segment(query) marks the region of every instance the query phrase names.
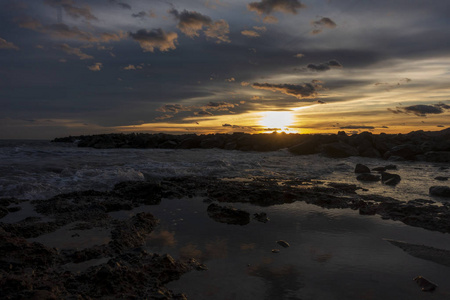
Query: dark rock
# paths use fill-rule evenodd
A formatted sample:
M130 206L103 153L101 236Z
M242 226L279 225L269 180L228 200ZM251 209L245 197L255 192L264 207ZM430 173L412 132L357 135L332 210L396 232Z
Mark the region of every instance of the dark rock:
M358 185L353 184L339 183L331 182L327 184L332 187L338 191L338 192L350 194L356 194L356 190L361 189L361 187L356 186Z
M435 180L442 181L447 181L449 177L439 176L438 176L434 178Z
M429 194L433 196L446 197L450 197L450 187L446 186L433 186L429 188Z
M311 137L309 138L305 141L289 148L288 147L288 151L296 155L307 155L319 153L319 149L318 148L320 144L320 137L316 136L317 137Z
M278 240L277 243L278 244L283 247L286 248L290 247L290 244L287 242L283 240Z
M218 222L230 224L241 225L247 225L250 221L250 215L248 212L229 206L220 206L216 204L212 203L207 207L208 216Z
M404 144L402 145L396 146L392 148L389 150L390 154L390 156L395 156L400 157L406 160L414 160L416 155L421 154L422 152L420 148L412 144Z
M434 283L421 276L418 276L413 279L418 284L422 291L434 291L437 287L438 286Z
M381 179L379 175L372 174L368 173L362 173L364 174L360 174L355 178L359 181L366 181L371 182L380 181Z
M362 164L357 164L354 171L356 173L370 173L370 169L366 166Z
M388 170L397 170L397 166L395 165L391 165L393 164L385 166L385 169Z
M385 172L387 169L384 167L376 167L372 169L372 171L381 172Z
M398 184L401 180L401 177L397 174L393 174L385 172L384 172L382 173L381 174L381 179L383 184L394 186Z
M424 154L426 162L450 162L450 151L429 151L431 152L427 152Z
M253 216L254 219L260 222L266 223L267 222L270 220L267 216L268 215L264 212L260 212L262 213L255 213Z
M321 146L321 152L325 155L332 158L344 158L352 156L358 156L358 152L357 149L343 142L337 142L333 143L327 144Z
M281 251L278 249L272 249L271 252L274 253L278 253Z

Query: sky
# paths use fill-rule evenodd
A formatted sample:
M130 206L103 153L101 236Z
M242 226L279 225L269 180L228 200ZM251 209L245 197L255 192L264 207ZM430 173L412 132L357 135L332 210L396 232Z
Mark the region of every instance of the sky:
M447 0L315 0L179 0L1 0L0 8L0 139L47 139L71 135L123 132L161 132L177 134L194 133L198 134L243 132L334 133L339 132L405 133L415 130L435 131L450 127L450 6Z

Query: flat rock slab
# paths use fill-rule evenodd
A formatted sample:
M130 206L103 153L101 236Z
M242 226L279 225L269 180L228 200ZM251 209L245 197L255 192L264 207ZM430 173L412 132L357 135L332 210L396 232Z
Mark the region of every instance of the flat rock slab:
M422 245L412 244L401 241L386 239L389 243L400 248L409 254L415 257L435 262L436 263L450 267L450 251L448 250L440 249L428 246Z

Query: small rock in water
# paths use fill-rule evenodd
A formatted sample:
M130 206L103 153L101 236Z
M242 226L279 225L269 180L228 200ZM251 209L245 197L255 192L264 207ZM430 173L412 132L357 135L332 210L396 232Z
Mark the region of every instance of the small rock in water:
M359 175L358 175L356 179L359 181L372 181L370 182L376 181L380 181L380 177L379 175L364 173Z
M384 184L393 186L398 184L401 180L401 177L397 174L393 174L385 172L382 173L382 177L381 179Z
M385 169L388 170L397 170L397 166L392 164L390 165L385 166Z
M420 286L422 291L432 291L436 289L437 285L432 282L421 276L418 276L413 279L419 286Z
M436 177L433 179L440 181L447 181L448 179L448 177L440 176Z
M290 247L290 244L287 242L283 240L280 240L276 242L281 246L285 248Z
M254 219L258 220L257 221L265 223L269 221L270 219L268 218L266 213L264 212L260 212L262 213L256 213L252 216L254 216Z
M278 253L281 251L278 249L272 249L271 252L274 253Z
M450 187L444 186L433 186L429 188L429 194L433 196L448 197L450 197Z
M362 164L357 164L354 171L356 173L370 173L370 169L366 166Z

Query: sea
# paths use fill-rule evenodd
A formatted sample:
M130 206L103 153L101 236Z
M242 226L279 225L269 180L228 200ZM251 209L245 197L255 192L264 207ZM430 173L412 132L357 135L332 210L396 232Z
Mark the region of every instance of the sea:
M271 221L264 223L253 221L244 226L217 223L206 215L207 205L201 197L164 200L158 206L144 206L134 210L111 213L114 218L126 218L140 211L149 211L162 222L151 236L146 246L149 251L172 254L175 258L192 256L207 264L208 271L192 271L167 286L175 292L183 292L191 299L434 299L450 299L450 268L434 262L414 257L389 243L386 239L391 239L450 250L450 236L446 234L409 226L397 221L383 220L378 216L363 216L351 209L327 209L300 202L264 207L241 203L232 204L253 214L265 211ZM416 199L434 200L439 205L449 200L429 196L429 187L436 185L450 185L448 181L437 181L435 177L450 177L450 165L443 163L388 161L379 159L356 157L333 159L318 155L296 156L283 149L271 152L248 152L217 149L105 149L79 148L76 144L26 140L0 140L0 198L14 198L32 200L41 200L63 193L91 189L104 191L123 181L171 177L213 177L226 180L249 180L258 179L319 181L325 185L330 182L353 184L363 187L357 192L391 197L405 202ZM396 186L387 186L380 183L363 183L356 180L354 169L359 162L371 168L395 164L398 170L389 171L401 176L401 182ZM108 241L108 232L85 231L76 243L79 249L97 243ZM52 247L64 248L65 243L59 231L42 236L36 240ZM421 275L438 284L438 289L432 293L422 292L412 278ZM14 222L33 214L32 208L25 209L7 215L0 222ZM276 240L286 240L291 246L273 254L272 249L280 248Z

